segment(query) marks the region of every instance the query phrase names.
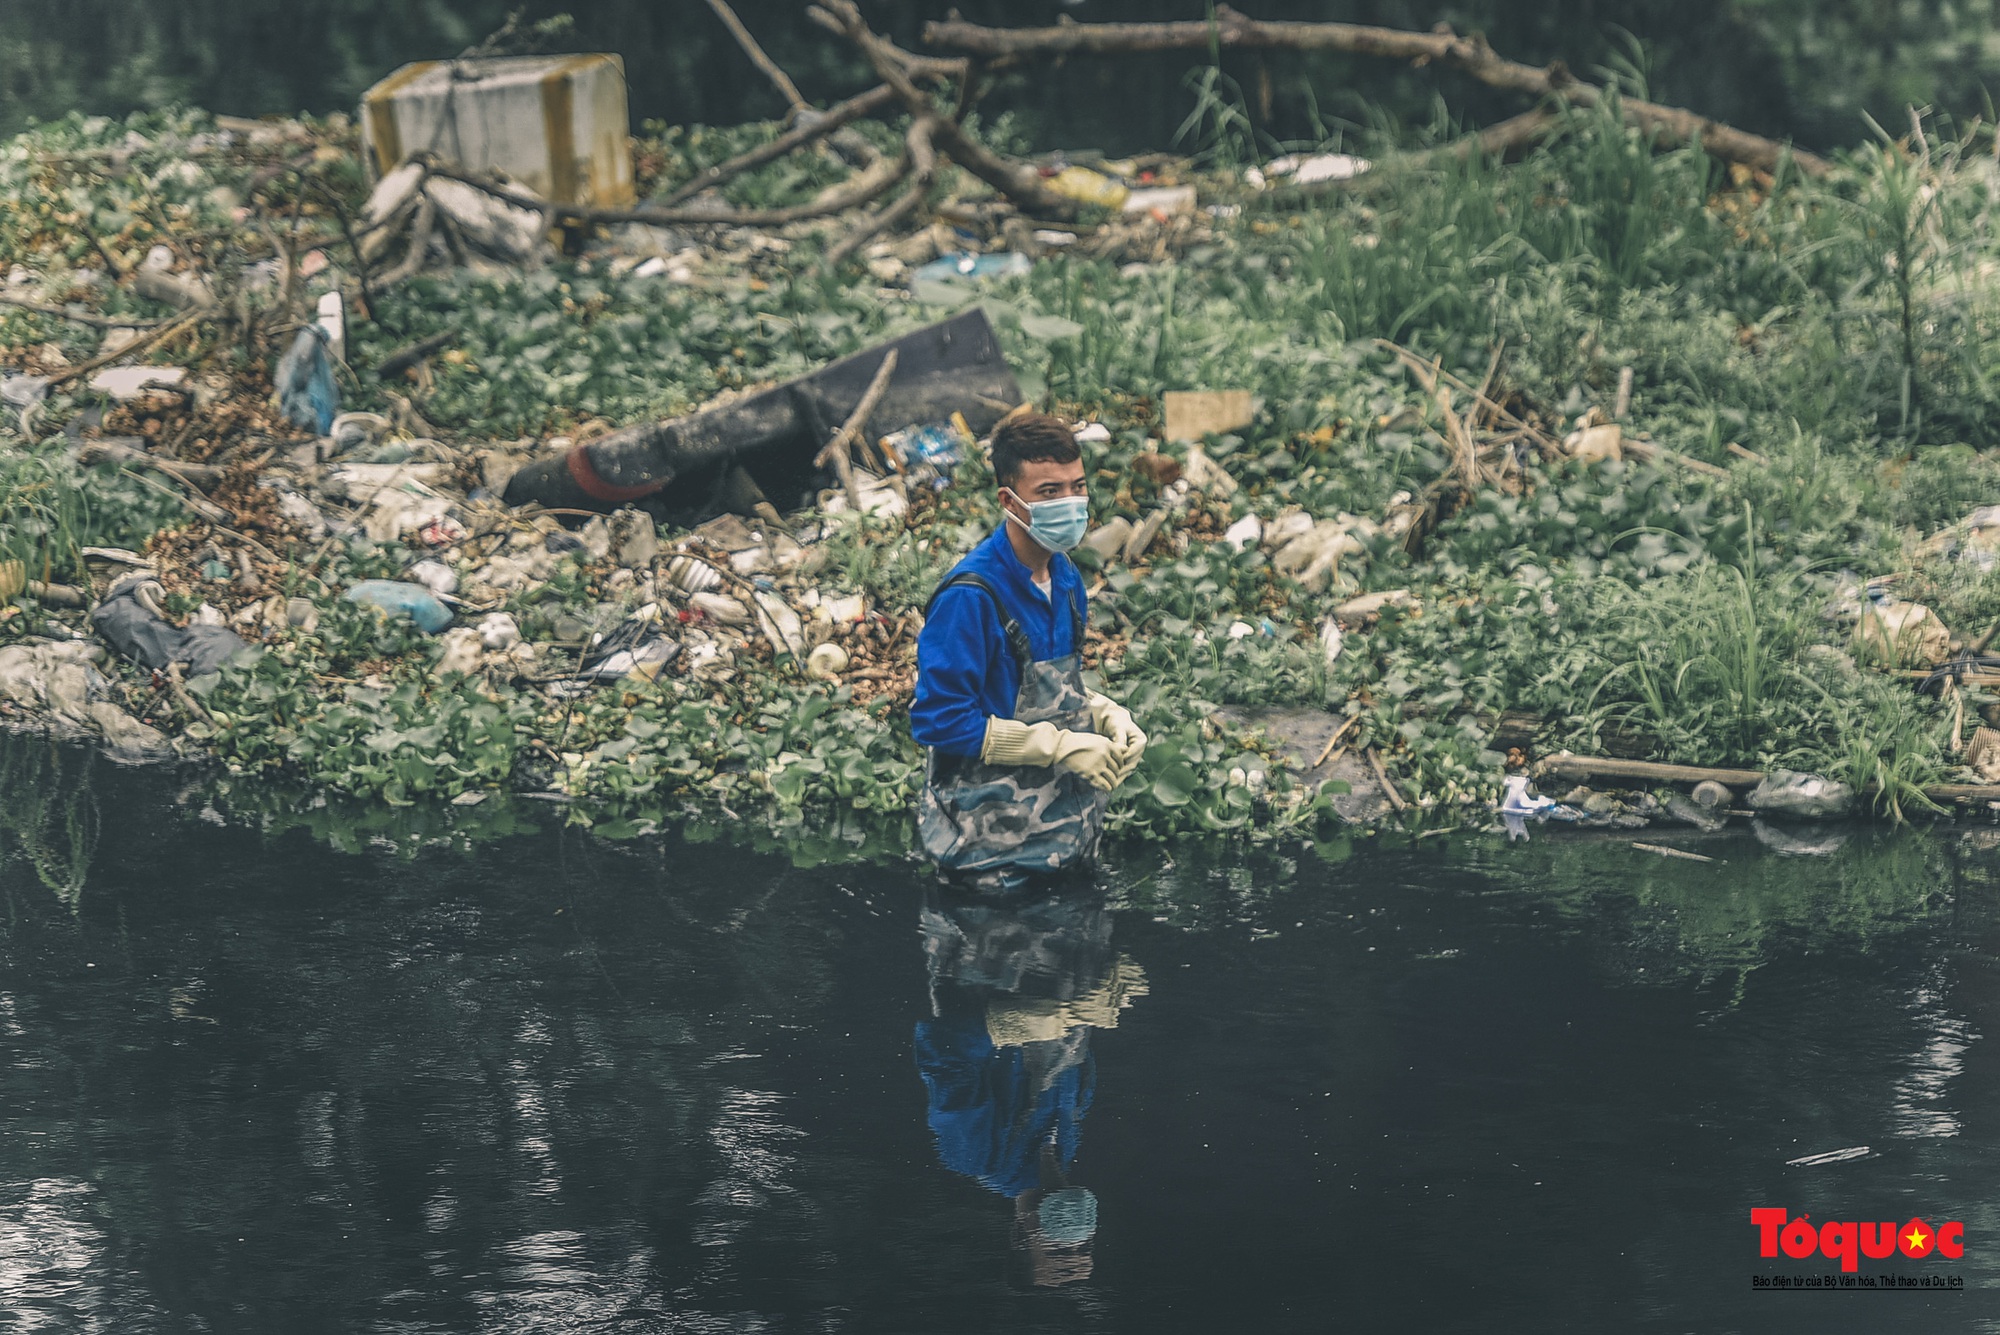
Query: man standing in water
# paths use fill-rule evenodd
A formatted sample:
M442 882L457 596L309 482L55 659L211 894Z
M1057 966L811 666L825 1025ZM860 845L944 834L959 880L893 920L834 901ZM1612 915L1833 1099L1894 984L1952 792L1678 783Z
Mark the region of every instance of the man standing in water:
M918 674L911 714L913 736L930 751L927 779L919 804L919 833L927 852L944 871L1003 881L1086 866L1095 855L1108 793L1136 769L1147 739L1124 707L1083 687L1079 668L1087 610L1081 576L1065 554L1080 542L1088 525L1086 474L1078 445L1065 423L1045 414L1010 417L992 433L991 459L1005 520L997 531L957 564L933 596L918 644Z

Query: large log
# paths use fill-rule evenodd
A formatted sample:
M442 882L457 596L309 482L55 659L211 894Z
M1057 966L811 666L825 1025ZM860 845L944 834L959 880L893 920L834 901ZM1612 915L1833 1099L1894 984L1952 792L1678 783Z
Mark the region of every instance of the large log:
M1753 787L1766 777L1763 771L1700 767L1599 757L1560 755L1541 762L1540 770L1547 775L1581 780L1594 777L1633 780L1651 783L1692 785L1711 780L1733 788Z
M914 424L941 423L960 411L974 432L986 431L1023 399L983 310L974 309L837 361L811 374L710 410L681 418L629 426L515 472L502 497L511 506L534 502L550 508L607 512L638 501L672 514L700 509L727 467L742 464L764 491L788 506L803 497L816 472L815 459L837 425L855 413L890 350L898 354L897 372L860 427L868 440Z
M1502 58L1479 36L1462 37L1446 29L1427 33L1345 23L1254 20L1225 5L1216 6L1213 22L1087 24L1069 23L1040 28L1002 29L956 20L926 24L924 43L988 61L1034 56L1232 49L1276 49L1337 52L1452 66L1490 86L1532 97L1558 99L1580 107L1596 107L1608 97L1605 88L1577 79L1560 61L1541 68ZM1772 172L1787 158L1809 175L1824 175L1830 164L1816 155L1687 111L1635 98L1620 97L1616 105L1626 121L1674 146L1696 142L1715 157Z
M1691 785L1710 780L1734 788L1752 788L1767 776L1761 771L1700 767L1607 758L1560 755L1541 762L1539 769L1543 775L1572 779L1613 778L1655 783ZM2000 802L2000 785L1968 784L1935 784L1922 787L1923 796L1936 804Z

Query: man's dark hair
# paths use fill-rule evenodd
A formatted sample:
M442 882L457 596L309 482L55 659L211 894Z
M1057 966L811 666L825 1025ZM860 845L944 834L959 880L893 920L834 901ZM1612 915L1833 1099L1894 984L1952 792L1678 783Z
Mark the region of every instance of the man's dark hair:
M1024 463L1034 461L1066 463L1080 459L1080 450L1069 427L1062 419L1046 414L1028 413L1006 419L994 431L991 438L991 460L996 479L1000 485L1011 486L1020 475Z

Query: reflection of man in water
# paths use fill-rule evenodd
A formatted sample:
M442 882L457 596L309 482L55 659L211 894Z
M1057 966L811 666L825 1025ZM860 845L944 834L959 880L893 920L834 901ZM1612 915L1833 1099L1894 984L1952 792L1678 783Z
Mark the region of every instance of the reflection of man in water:
M1147 989L1142 971L1110 948L1110 916L1100 895L1067 895L1002 905L932 893L922 912L934 1016L917 1024L915 1057L929 1096L929 1119L942 1164L1015 1202L1014 1243L1036 1285L1060 1285L1089 1277L1098 1214L1095 1194L1068 1181L1094 1091L1095 1064L1089 1045L1091 1029L1116 1027L1119 1010Z

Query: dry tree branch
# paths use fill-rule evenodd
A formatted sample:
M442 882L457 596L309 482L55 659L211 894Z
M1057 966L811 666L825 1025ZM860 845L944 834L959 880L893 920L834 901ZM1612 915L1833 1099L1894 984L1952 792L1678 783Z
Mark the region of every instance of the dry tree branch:
M835 105L823 113L812 113L775 140L711 167L674 190L659 201L658 207L671 207L706 190L827 136L855 120L872 113L896 99L895 90L884 84Z
M213 304L204 304L164 323L117 348L84 362L64 369L47 379L49 388L89 374L125 357L134 356L203 319L216 315L219 309Z
M0 291L0 303L34 313L94 328L124 328L142 330L159 327L167 321L155 319L123 318L76 311L64 306L43 303L18 294Z
M854 480L850 450L866 425L868 419L885 393L898 361L898 351L892 347L886 354L857 405L841 427L815 457L814 463L817 468L831 464L842 483L853 511L859 515L862 510L858 487Z
M916 210L931 186L935 173L935 157L933 142L937 122L934 116L922 116L913 121L906 136L906 154L910 183L902 195L890 204L863 219L844 237L827 251L823 260L823 268L830 270L838 267L875 236Z
M744 25L726 0L708 0L709 6L719 18L754 65L769 79L788 105L788 110L794 112L808 105L791 79L768 55Z
M938 148L968 171L987 182L1032 216L1067 217L1074 211L1074 202L1046 187L1033 167L1001 157L971 138L955 121L937 118L932 136ZM914 86L906 59L895 47L869 29L852 0L825 0L825 5L810 5L807 15L822 26L846 37L860 48L885 84L893 87L915 117L937 116L929 99Z
M1596 107L1608 97L1605 88L1576 79L1560 61L1539 68L1499 57L1480 36L1462 37L1446 28L1427 33L1345 23L1254 20L1225 5L1217 5L1212 22L1065 24L1041 28L999 29L956 20L926 24L923 40L929 45L988 60L1089 53L1098 54L1222 48L1328 51L1449 65L1490 86L1537 98L1552 98L1583 107ZM1817 155L1708 119L1690 111L1633 98L1618 98L1619 113L1629 123L1674 145L1697 143L1715 157L1773 171L1787 158L1810 175L1823 175L1830 165Z
M429 165L433 174L461 182L515 206L589 224L645 223L684 226L771 227L831 216L866 204L901 180L902 172L887 179L877 178L845 182L845 188L812 203L776 209L737 212L649 207L613 209L554 203L535 197L497 180L464 171L440 161Z
M377 285L380 290L392 289L416 275L425 263L435 223L436 213L435 207L429 197L420 193L408 231L408 246L404 256L398 263L378 276Z

